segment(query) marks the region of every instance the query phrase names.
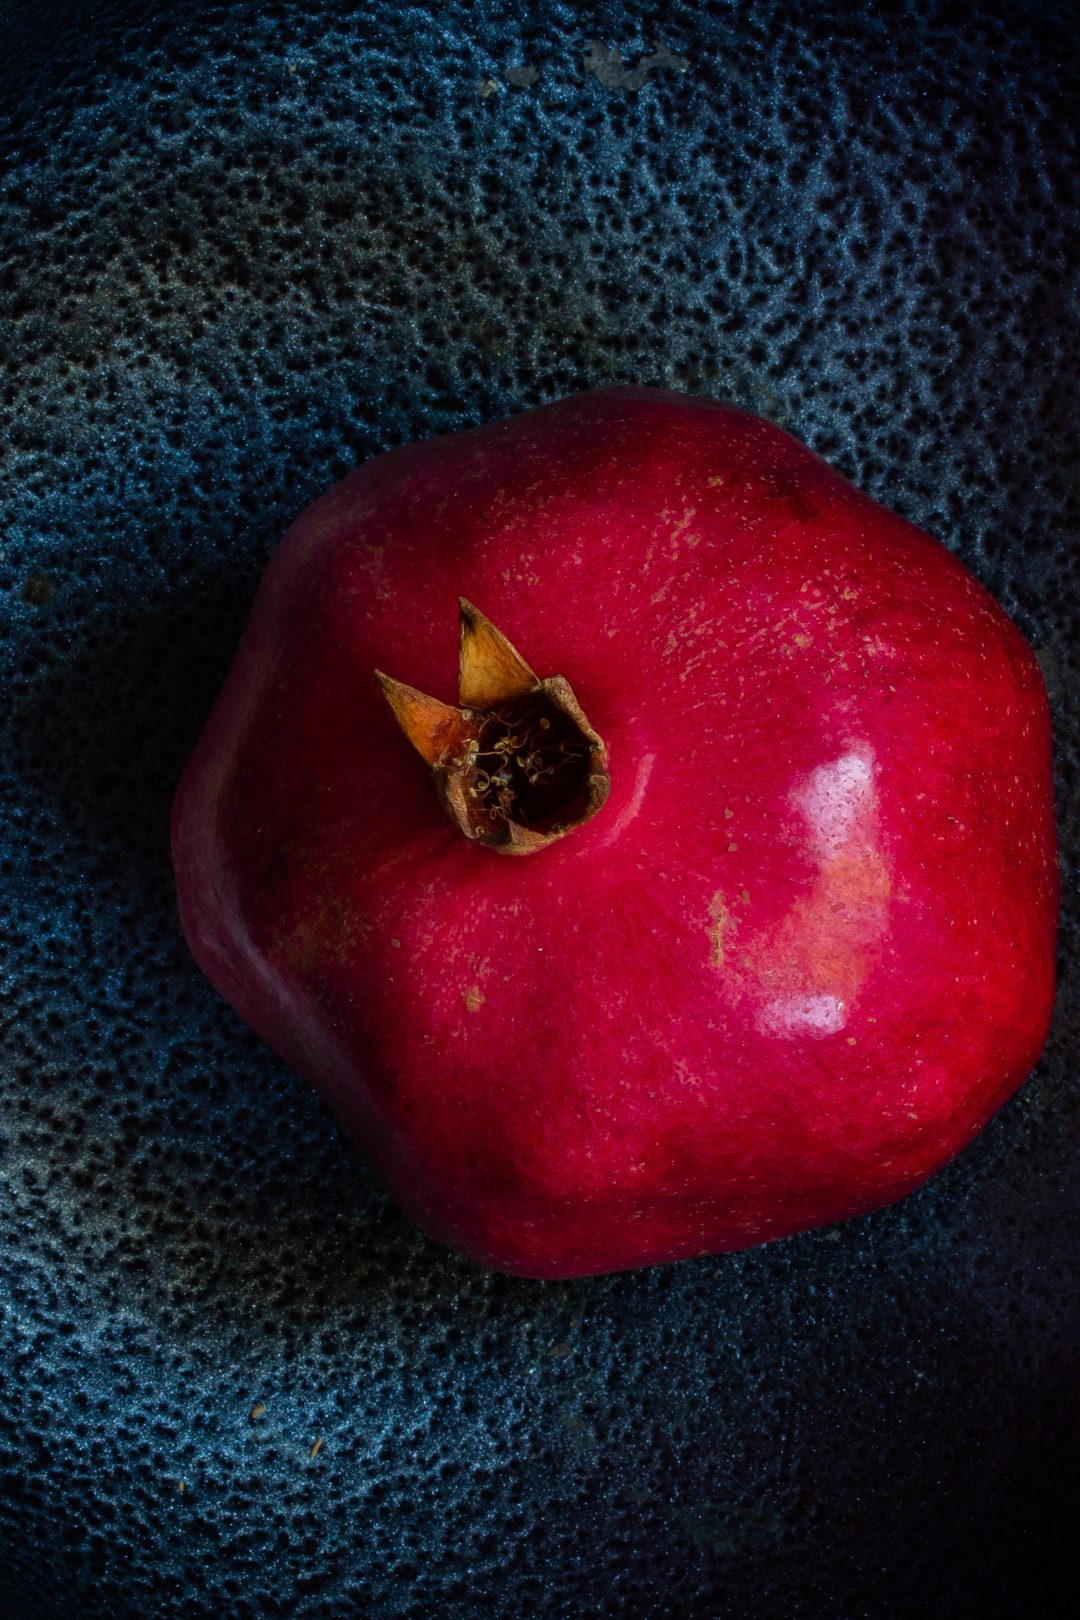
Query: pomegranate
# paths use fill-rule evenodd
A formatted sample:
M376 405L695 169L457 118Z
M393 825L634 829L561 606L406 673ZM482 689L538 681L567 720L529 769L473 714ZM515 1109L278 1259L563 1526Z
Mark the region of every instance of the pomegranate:
M404 1209L432 1235L497 1269L548 1278L615 1270L747 1246L878 1207L914 1189L965 1145L1029 1073L1045 1041L1053 994L1057 886L1047 704L1037 664L1022 635L965 567L936 541L873 502L781 429L723 404L641 387L585 394L493 425L397 450L359 468L300 515L269 565L227 682L184 775L174 810L173 847L182 925L196 960L245 1021L315 1085Z

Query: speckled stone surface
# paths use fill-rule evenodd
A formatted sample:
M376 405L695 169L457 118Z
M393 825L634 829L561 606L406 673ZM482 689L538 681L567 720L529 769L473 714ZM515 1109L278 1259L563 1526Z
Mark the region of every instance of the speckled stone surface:
M1080 1436L1080 1226L1075 873L1080 509L1077 484L1078 22L1076 7L722 4L471 6L203 5L155 8L25 1L1 8L0 165L0 725L0 1611L7 1620L182 1620L656 1617L1052 1616L1074 1576ZM170 796L235 646L260 570L290 517L355 461L386 447L615 379L654 382L734 399L793 429L876 497L943 537L995 592L1039 649L1056 711L1065 901L1059 1015L1041 1068L974 1146L921 1193L877 1215L745 1254L592 1281L544 1285L489 1275L423 1239L391 1208L307 1088L246 1032L189 961L177 929L166 845Z

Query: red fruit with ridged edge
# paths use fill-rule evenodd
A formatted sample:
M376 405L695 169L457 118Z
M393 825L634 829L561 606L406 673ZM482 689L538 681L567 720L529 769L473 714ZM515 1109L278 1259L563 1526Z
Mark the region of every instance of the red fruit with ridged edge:
M182 924L196 960L244 1020L315 1085L402 1206L429 1232L486 1264L539 1278L602 1272L747 1246L877 1207L908 1193L964 1146L1032 1069L1045 1039L1052 1005L1057 890L1048 711L1038 667L1022 635L966 569L936 541L874 503L782 430L720 403L631 387L588 393L501 423L387 453L351 474L297 519L268 568L227 682L181 782L172 838ZM460 690L454 619L463 594Z

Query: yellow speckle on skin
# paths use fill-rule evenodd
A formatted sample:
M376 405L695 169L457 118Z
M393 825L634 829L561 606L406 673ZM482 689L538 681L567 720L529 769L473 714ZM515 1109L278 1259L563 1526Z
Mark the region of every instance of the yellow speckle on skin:
M401 940L396 937L391 937L390 943L392 948L397 949L401 949Z
M729 808L725 808L724 813L724 817L725 821L733 819L734 812Z
M469 1012L474 1013L478 1011L485 999L483 993L478 985L472 985L463 992L464 1005Z
M722 967L725 959L725 938L732 926L733 921L721 891L716 891L712 897L709 907L710 925L709 929L710 949L710 963L712 967L718 969Z

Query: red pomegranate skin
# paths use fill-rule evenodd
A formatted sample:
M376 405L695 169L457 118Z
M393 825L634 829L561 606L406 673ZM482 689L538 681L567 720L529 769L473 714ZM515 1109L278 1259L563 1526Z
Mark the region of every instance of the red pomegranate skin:
M180 784L172 840L182 926L197 962L244 1020L316 1087L402 1207L429 1233L487 1265L541 1279L611 1271L749 1246L876 1208L909 1193L965 1146L1029 1073L1044 1043L1052 1008L1057 885L1048 710L1039 668L1023 636L966 568L936 541L870 500L784 431L733 407L648 388L613 388L577 396L503 422L393 451L361 466L299 516L270 562L228 679ZM513 858L469 842L442 812L426 764L409 748L372 676L375 668L455 704L457 597L477 603L541 676L565 675L610 754L611 796L597 816L541 852Z

